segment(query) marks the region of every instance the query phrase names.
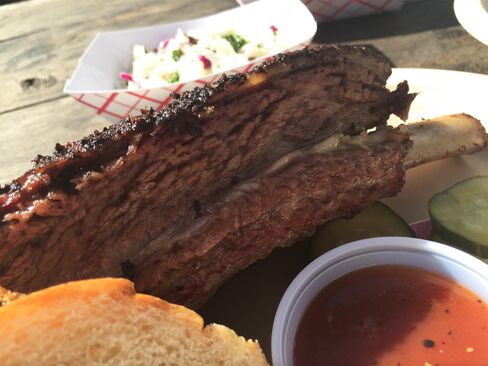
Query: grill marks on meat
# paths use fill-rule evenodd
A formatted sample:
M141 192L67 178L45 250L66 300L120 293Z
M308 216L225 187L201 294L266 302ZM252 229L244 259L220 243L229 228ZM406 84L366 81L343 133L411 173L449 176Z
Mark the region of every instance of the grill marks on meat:
M287 56L280 55L244 75L225 77L213 84L182 95L160 112L148 111L66 146L58 145L52 157L38 157L35 168L0 191L0 283L25 292L65 281L90 277L122 275L121 263L132 263L136 286L196 304L224 278L268 253L272 247L258 248L243 258L236 236L231 235L214 247L215 233L208 228L209 241L199 232L200 243L187 244L178 237L195 229L195 225L205 226L212 212L235 214L225 200L237 180L248 186L263 170L288 153L314 144L338 132L352 134L367 128L384 124L392 108L390 93L383 87L391 71L382 57L362 47L326 46L311 50L300 51ZM262 220L268 219L268 225L284 233L289 227L278 228L277 221L281 214L262 211ZM395 99L397 112L408 109L407 91L402 90ZM285 242L310 232L314 223L309 228L298 225ZM259 225L248 229L263 240L270 234ZM214 261L225 268L209 265L208 252L231 262ZM228 216L226 224L238 228L244 217ZM203 254L181 262L181 253L191 256L199 251ZM283 236L277 236L272 246L284 245ZM291 181L275 182L285 186L294 181L290 174ZM156 271L153 284L150 280L150 271ZM390 191L378 189L378 194L388 195ZM195 215L195 201L199 207L199 215ZM168 270L172 273L165 282ZM249 232L245 227L237 231Z

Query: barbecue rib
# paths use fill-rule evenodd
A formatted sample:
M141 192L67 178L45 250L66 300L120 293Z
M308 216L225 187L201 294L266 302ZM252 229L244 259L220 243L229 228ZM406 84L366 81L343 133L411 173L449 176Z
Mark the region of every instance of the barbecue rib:
M317 225L329 219L350 214L371 202L397 193L402 187L404 176L403 161L411 143L406 133L388 129L377 134L384 137L360 144L346 138L330 137L336 134L353 135L371 127L384 125L391 112L404 117L413 98L404 82L391 94L384 86L391 70L382 56L363 47L324 46L277 57L253 69L250 73L224 77L211 85L175 97L175 101L159 112L146 111L76 142L57 146L53 156L38 156L35 168L0 190L0 283L17 291L27 292L70 280L106 276L124 276L135 280L138 291L156 294L170 301L193 306L199 304L228 277L268 254L277 246L289 245L301 237L312 233ZM337 148L326 149L331 144Z

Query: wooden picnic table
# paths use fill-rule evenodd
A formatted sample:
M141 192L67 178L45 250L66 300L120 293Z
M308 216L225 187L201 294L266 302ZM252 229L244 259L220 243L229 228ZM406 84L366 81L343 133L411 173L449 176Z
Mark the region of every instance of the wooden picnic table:
M82 53L97 32L150 25L207 15L237 6L235 0L109 0L101 2L94 0L77 1L73 0L32 0L0 6L0 68L1 72L0 111L0 184L6 183L32 166L31 159L38 154L51 153L56 142L64 142L80 138L96 129L102 128L108 123L89 109L63 94L64 83L74 70ZM453 13L451 0L419 0L406 3L402 11L369 16L320 25L314 43L337 42L370 44L383 52L396 67L439 68L488 74L488 48L471 37L458 23ZM261 339L264 348L269 355L269 339ZM244 336L253 337L248 329L236 329ZM262 324L266 329L270 329L270 324Z
M31 0L23 2L0 6L0 67L2 79L0 93L0 184L6 183L32 166L31 159L38 154L47 154L52 152L55 143L75 140L108 124L102 118L64 94L62 90L66 80L72 73L82 53L97 32L162 23L207 15L237 6L235 0L141 0L133 1L113 0L101 2L94 0L79 1L71 0ZM470 36L460 26L455 18L450 0L425 0L405 4L403 11L370 16L320 25L315 42L337 42L370 44L382 51L397 67L412 67L441 68L484 73L488 73L488 49Z

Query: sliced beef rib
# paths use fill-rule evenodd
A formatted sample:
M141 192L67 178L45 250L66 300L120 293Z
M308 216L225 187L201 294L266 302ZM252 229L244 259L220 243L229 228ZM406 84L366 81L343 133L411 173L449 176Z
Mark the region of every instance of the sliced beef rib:
M357 146L320 153L313 149L335 134L353 135L372 127L384 125L391 112L404 116L412 99L405 82L393 93L384 87L391 70L382 56L367 48L347 46L323 46L276 57L245 74L225 76L210 85L176 96L174 101L161 111L148 110L76 142L57 146L53 156L38 156L33 169L3 188L0 193L0 284L22 292L27 292L65 281L102 276L126 276L135 280L138 291L154 293L168 300L196 306L231 275L266 255L275 247L286 245L312 232L318 224L340 215L347 215L372 201L394 194L401 188L403 180L402 160L408 148L408 138L365 149Z

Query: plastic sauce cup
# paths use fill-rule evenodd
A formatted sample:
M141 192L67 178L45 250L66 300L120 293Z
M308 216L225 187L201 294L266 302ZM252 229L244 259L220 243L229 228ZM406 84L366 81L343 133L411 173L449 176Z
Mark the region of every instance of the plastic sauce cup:
M348 273L367 267L386 265L398 265L409 266L434 272L458 283L469 289L483 299L488 302L488 265L475 257L452 247L427 240L401 237L383 237L362 240L343 245L324 254L315 260L302 270L289 286L282 299L275 315L272 333L272 352L273 366L291 366L293 362L293 354L296 331L303 314L317 294L330 283Z

